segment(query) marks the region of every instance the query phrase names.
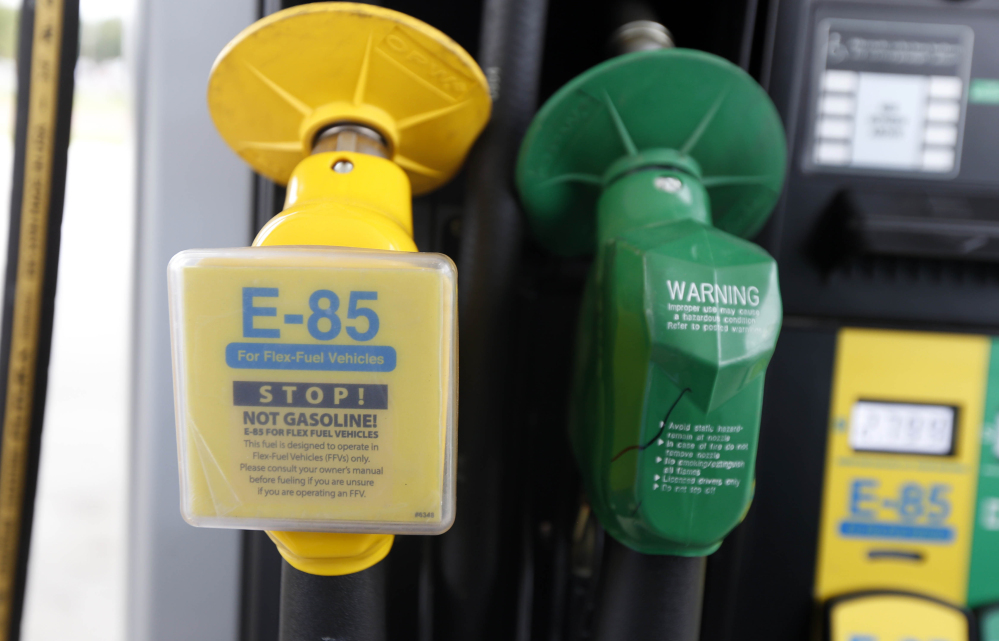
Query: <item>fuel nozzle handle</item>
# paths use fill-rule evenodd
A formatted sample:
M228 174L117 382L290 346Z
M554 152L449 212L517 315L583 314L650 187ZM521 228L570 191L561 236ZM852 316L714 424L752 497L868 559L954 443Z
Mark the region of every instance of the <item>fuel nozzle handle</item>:
M713 55L681 49L663 49L624 54L597 66L568 83L543 106L524 139L517 170L518 187L535 236L558 255L595 254L580 312L578 347L569 418L570 436L591 504L605 530L626 546L647 554L694 556L710 555L744 515L751 501L764 376L781 324L782 310L775 262L764 250L744 239L756 233L769 215L783 184L786 155L784 133L776 110L762 89L740 69Z
M762 401L763 376L775 344L782 314L776 266L772 258L757 246L713 227L706 190L697 176L674 168L651 167L631 172L606 187L597 204L597 235L600 246L589 281L594 299L581 313L593 316L594 324L583 330L580 339L595 346L583 380L577 380L571 404L576 409L574 438L594 445L583 469L594 505L604 527L614 536L642 552L690 555L709 554L742 518L752 496L756 446Z

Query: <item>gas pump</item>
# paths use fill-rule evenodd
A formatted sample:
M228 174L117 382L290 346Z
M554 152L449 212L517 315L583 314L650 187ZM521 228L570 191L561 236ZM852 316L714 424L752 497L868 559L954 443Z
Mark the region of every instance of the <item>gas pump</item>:
M755 502L743 524L710 562L705 610L716 614L708 639L754 638L795 639L821 634L831 639L966 639L993 635L999 547L995 517L995 336L997 329L993 232L999 182L996 178L998 4L989 1L972 4L925 1L910 3L800 2L771 5L759 73L788 128L790 167L786 194L760 238L780 264L786 323L768 374Z
M425 193L453 176L489 113L484 77L469 57L438 34L376 7L312 5L276 13L233 41L216 64L210 91L212 114L225 140L263 176L289 186L285 211L271 222L273 192L257 189L255 248L181 254L171 271L175 320L185 515L202 525L271 531L283 558L282 635L442 639L772 638L955 641L999 629L995 542L999 530L993 356L997 326L991 211L999 189L993 173L997 93L995 3L722 2L674 8L668 32L644 4L599 2L590 13L562 0L488 0L483 6L479 59L497 108L462 180L409 215L409 193ZM402 467L369 463L400 433L399 403L424 391L453 409L454 346L417 385L409 377L413 344L391 328L388 298L407 295L406 313L446 347L456 276L445 259L412 254L415 244L447 254L460 268L464 432L459 465L445 419L421 422L419 431L442 449L411 454L410 478L426 482L432 505L370 501L369 487L398 489ZM321 452L342 459L312 460L336 430L379 434L346 439L380 449ZM323 370L319 344L356 369L395 353L393 371ZM323 495L318 475L291 470L344 467L344 497ZM452 297L413 299L423 276ZM242 612L255 611L255 595L244 558ZM602 58L608 37L627 53L579 74ZM447 31L472 49L471 18ZM550 97L519 145L538 96ZM440 26L413 2L395 4ZM226 443L208 424L241 436ZM722 54L670 48L676 42ZM456 527L436 537L456 512Z
M330 638L385 638L384 577L378 563L388 554L395 534L441 534L454 522L456 401L456 287L454 263L440 254L417 253L412 237L411 195L433 190L452 178L489 116L490 98L482 71L461 47L428 25L392 10L350 3L317 3L278 12L248 27L222 51L211 73L208 101L216 126L227 143L261 174L288 186L284 211L261 229L252 248L185 251L173 258L169 271L183 515L193 525L266 530L286 562L282 574L281 639Z
M588 500L604 529L625 548L612 549L604 568L603 590L594 625L596 638L698 638L704 559L743 518L752 498L764 376L781 325L782 311L775 263L766 252L746 240L764 224L779 195L785 172L784 132L776 110L762 89L743 71L720 58L698 51L666 49L631 53L609 60L571 81L544 105L527 132L518 161L517 184L536 239L563 257L596 251L581 305L569 419L570 438ZM666 558L643 560L630 551Z

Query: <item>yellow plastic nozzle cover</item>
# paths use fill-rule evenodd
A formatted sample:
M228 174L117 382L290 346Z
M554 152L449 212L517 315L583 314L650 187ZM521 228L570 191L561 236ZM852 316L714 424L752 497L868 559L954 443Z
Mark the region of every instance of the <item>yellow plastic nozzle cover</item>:
M173 258L168 269L183 516L193 525L250 529L408 534L438 534L450 528L455 512L456 274L452 261L440 254L315 247L258 247L184 251Z
M452 179L490 116L491 102L487 81L473 58L445 34L410 16L377 6L343 2L311 3L282 10L254 23L232 40L216 59L209 82L208 103L215 125L227 144L258 172L277 182L285 184L298 163L310 154L317 134L334 123L353 122L373 128L386 138L391 159L408 174L415 194L427 193Z

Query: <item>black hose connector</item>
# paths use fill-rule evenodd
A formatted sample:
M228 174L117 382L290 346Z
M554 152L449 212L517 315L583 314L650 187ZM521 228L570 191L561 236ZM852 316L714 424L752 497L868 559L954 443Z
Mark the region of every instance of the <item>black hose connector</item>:
M605 540L605 555L598 592L592 640L597 641L619 641L623 639L640 639L650 641L699 641L706 557L690 557L645 555L630 549L608 536Z
M381 563L357 573L340 576L317 576L300 571L282 561L279 641L320 641L326 639L338 641L386 641L385 564Z

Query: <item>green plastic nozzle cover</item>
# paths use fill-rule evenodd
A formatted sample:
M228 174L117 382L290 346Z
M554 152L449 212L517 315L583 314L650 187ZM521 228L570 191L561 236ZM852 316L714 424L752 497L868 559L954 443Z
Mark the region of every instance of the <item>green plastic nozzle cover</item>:
M780 330L782 312L776 264L764 250L746 240L763 226L779 196L786 166L786 142L779 116L765 92L741 69L716 56L691 50L673 49L624 55L589 70L566 85L543 106L527 132L518 159L516 182L535 237L555 254L568 255L596 252L581 306L569 421L570 437L591 503L605 530L626 545L645 554L710 555L744 516L752 498L764 376Z

